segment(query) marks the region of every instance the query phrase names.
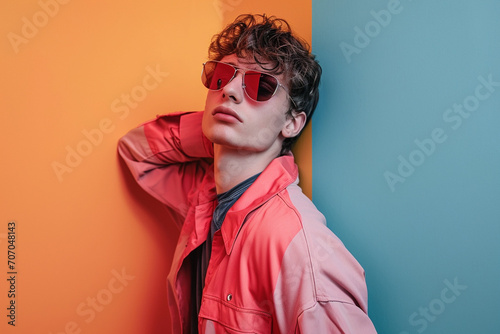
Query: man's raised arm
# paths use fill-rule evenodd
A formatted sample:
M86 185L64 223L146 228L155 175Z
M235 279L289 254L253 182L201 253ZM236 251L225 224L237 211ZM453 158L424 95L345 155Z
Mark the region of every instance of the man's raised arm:
M145 191L183 216L186 215L188 196L193 187L197 187L201 181L207 167L212 163L213 151L212 143L203 135L201 127L202 112L194 112L192 113L174 113L161 116L134 129L129 132L119 140L118 147L119 154L126 164L137 182Z

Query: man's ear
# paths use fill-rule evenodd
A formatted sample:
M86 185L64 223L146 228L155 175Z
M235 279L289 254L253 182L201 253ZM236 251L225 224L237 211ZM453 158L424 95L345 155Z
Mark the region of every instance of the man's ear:
M297 136L305 125L307 118L305 112L301 111L302 112L297 112L293 111L291 117L288 117L282 130L281 133L285 138L291 138Z

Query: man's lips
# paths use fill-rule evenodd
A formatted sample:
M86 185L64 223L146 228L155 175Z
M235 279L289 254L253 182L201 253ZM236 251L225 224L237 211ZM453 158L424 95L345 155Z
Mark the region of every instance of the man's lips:
M240 122L242 122L242 120L238 114L233 110L229 108L222 106L218 106L220 107L215 108L212 113L213 116L217 116L217 115L222 119L233 119L233 118Z

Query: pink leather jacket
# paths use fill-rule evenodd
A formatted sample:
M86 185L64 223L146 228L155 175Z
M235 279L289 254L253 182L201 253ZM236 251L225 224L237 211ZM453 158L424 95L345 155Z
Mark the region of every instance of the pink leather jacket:
M298 184L298 169L291 154L274 159L228 212L221 229L214 234L211 259L208 268L198 324L199 333L349 333L364 334L377 333L367 314L367 292L363 269L335 235L326 226L325 218L302 192ZM119 152L139 184L150 194L177 212L180 234L168 280L168 291L173 333L190 333L191 277L190 253L205 241L210 228L213 211L217 203L213 175L212 145L201 133L201 112L163 115L131 131L119 141Z

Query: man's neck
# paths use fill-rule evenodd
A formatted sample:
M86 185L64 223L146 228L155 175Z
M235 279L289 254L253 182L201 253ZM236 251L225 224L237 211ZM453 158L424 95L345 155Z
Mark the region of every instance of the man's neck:
M230 148L220 145L214 144L214 171L216 187L216 192L219 194L225 192L254 175L263 171L278 154L271 150L264 152L254 152Z

